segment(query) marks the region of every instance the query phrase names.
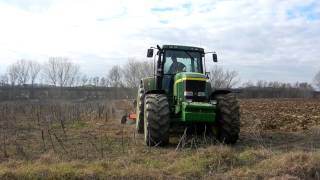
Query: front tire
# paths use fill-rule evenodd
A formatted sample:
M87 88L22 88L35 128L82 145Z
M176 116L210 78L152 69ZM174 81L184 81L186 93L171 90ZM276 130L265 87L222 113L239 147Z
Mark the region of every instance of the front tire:
M157 145L161 146L165 145L169 143L169 137L170 119L170 115L169 104L166 95L162 94L148 94L145 96L144 113L144 136L145 141L148 146L157 146Z
M223 94L221 95L217 95L215 99L217 100L217 136L218 140L222 143L228 144L232 144L236 143L239 137L240 129L240 118L239 105L237 101L235 96L232 94Z

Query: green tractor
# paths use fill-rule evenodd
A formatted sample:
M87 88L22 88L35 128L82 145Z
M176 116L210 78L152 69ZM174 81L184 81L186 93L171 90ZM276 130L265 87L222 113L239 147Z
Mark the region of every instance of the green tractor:
M154 66L154 76L142 79L139 86L136 104L136 129L139 134L144 134L144 140L148 146L165 145L169 143L169 136L172 131L181 127L197 127L201 131L213 132L211 134L222 143L233 144L238 140L240 129L240 121L239 106L237 100L230 90L224 89L215 89L215 87L211 87L208 76L205 69L205 52L203 48L173 45L163 45L162 47L158 46L150 48L147 53L148 58L154 57ZM217 63L217 54L210 52L208 53L212 53L213 61ZM158 52L154 55L154 50Z

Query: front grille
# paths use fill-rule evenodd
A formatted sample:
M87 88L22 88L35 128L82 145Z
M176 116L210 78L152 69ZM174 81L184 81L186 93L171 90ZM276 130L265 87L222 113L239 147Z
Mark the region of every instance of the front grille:
M197 92L205 92L206 88L206 82L204 81L191 80L187 80L186 82L185 80L185 91L191 91L193 92L193 96L189 96L185 97L188 99L192 99L194 101L201 102L206 100L206 97L196 95L199 93Z
M206 82L204 81L191 80L187 80L186 82L185 80L186 85L185 88L186 86L186 91L201 92L205 92L205 88Z

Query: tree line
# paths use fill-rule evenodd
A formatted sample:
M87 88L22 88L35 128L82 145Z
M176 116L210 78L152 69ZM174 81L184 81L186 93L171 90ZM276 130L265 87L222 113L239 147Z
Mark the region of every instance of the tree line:
M13 86L11 87L20 86L44 86L67 87L82 87L86 86L101 87L126 87L133 88L138 86L139 80L141 78L153 75L153 64L149 61L140 61L130 58L124 66L114 65L103 77L95 76L89 76L81 72L79 64L74 63L69 59L65 57L50 57L47 62L41 64L37 61L21 59L8 66L6 72L0 75L0 86Z
M0 86L10 86L14 87L19 86L43 86L66 87L120 87L135 88L139 86L140 80L142 78L154 75L155 69L152 61L144 60L138 60L130 57L123 66L117 65L112 66L108 72L103 77L95 76L89 76L81 72L80 66L69 59L65 57L50 57L47 61L41 64L39 62L30 60L19 60L7 67L7 70L4 74L0 75ZM246 82L241 84L238 71L226 69L220 66L215 65L209 67L207 74L209 80L214 88L232 88L236 87L242 90L242 96L249 97L305 97L310 96L314 90L311 84L306 82L286 83L275 81L265 81L261 80L254 83L252 82ZM314 84L320 88L320 71L314 78Z
M242 84L239 96L239 97L248 98L310 98L315 96L315 91L311 84L304 82L287 83L275 81L268 81L260 80L255 83L251 82L247 82Z
M41 64L36 61L21 59L8 66L6 73L0 75L0 86L25 86L29 85L33 87L38 86L72 87L84 86L103 87L122 87L135 88L139 86L140 81L142 78L154 75L154 66L152 61L146 61L148 60L140 61L130 57L124 66L116 65L112 66L110 70L103 77L95 76L91 77L81 72L79 64L73 63L70 59L63 57L50 57L47 62ZM235 71L226 70L221 67L213 66L208 74L210 81L214 87L225 88L230 88L239 83L238 73Z

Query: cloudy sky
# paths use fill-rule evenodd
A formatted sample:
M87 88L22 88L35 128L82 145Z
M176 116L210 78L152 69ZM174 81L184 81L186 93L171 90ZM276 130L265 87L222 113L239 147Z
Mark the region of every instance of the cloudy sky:
M213 50L218 53L219 63L223 67L238 70L242 81L263 79L294 82L301 81L312 82L312 78L320 68L320 0L289 0L285 1L273 0L197 0L192 1L184 0L87 0L0 0L0 74L5 72L7 66L18 59L30 59L44 62L51 56L64 56L81 65L81 70L90 75L104 75L113 64L124 64L128 58L145 59L147 48L158 44L178 44L200 46L209 51ZM210 65L214 64L210 61Z

